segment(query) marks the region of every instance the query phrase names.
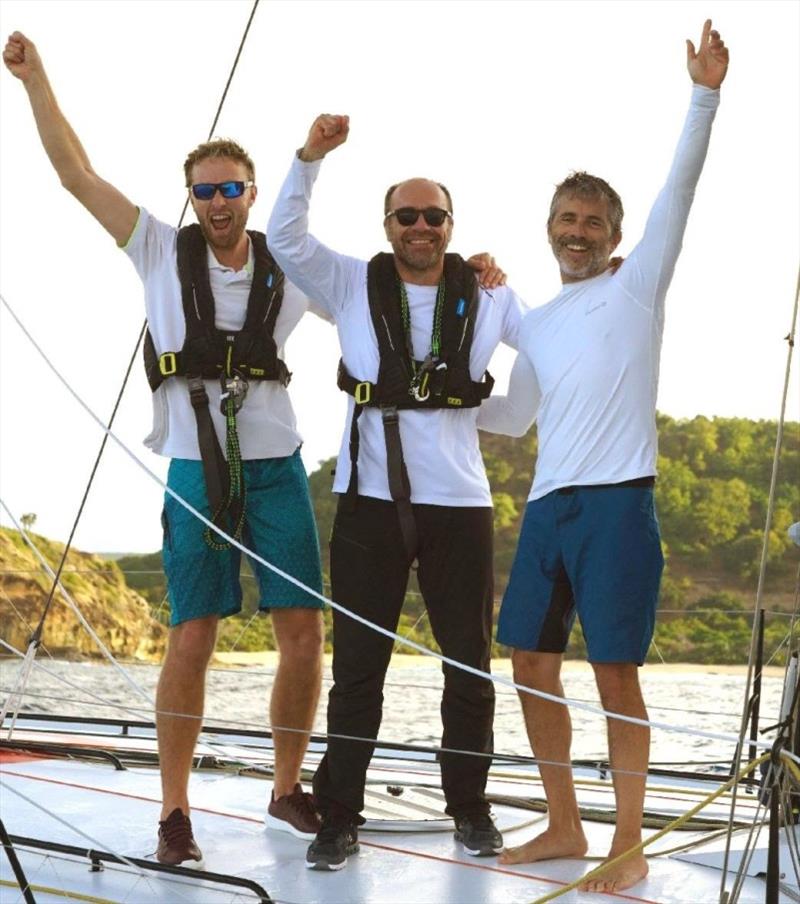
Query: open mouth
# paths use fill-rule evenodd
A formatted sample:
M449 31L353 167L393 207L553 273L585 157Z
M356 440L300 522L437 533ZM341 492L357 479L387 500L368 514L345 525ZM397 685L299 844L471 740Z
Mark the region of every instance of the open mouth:
M209 221L212 227L216 231L222 231L228 227L232 220L232 216L229 214L216 214L209 217Z

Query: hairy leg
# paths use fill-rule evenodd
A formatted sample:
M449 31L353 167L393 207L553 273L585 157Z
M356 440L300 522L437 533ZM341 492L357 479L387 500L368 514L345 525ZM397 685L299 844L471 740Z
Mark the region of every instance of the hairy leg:
M218 617L213 615L181 623L170 630L168 649L159 679L156 700L156 720L162 791L162 821L177 807L189 815L188 783L196 741L200 731L203 713L206 670L215 646Z
M275 752L274 798L291 793L299 779L302 761L306 751L320 694L322 665L323 629L322 612L317 609L299 608L271 609L273 629L279 652L279 661L271 695L270 714Z
M549 823L545 831L522 845L505 850L500 856L500 862L510 864L565 857L581 857L587 851L587 843L581 824L570 765L571 723L567 707L521 691L520 696L528 735L534 754L537 758L547 800ZM515 683L563 697L563 688L560 680L561 654L513 650L512 657Z
M642 840L641 827L649 756L650 734L649 728L614 719L608 719L609 757L612 770L617 812L616 830L607 859L611 860L640 844ZM647 715L638 680L638 665L630 663L593 664L603 708L609 711L647 720ZM631 887L643 879L649 870L643 853L638 852L611 869L606 873L581 887L584 891L603 892L620 891Z

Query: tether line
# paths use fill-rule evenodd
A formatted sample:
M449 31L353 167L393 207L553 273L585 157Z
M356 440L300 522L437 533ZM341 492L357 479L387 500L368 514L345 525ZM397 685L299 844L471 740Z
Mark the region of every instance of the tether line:
M109 433L105 433L102 440L71 530L51 586L46 603L38 624L28 643L39 645L43 631L44 622L50 609L59 580L70 549L98 468L106 447ZM255 0L242 36L237 52L206 140L210 140L214 133L243 50L254 16L260 0ZM118 410L147 328L146 319L142 325L107 426L110 431L114 423ZM189 200L188 193L176 229L181 227L188 208Z

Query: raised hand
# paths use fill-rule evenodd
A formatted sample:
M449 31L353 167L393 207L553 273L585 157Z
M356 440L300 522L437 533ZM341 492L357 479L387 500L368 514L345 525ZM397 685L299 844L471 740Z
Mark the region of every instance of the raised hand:
M9 37L3 52L3 61L10 72L24 83L34 74L42 71L42 63L34 44L20 32L14 31Z
M321 114L315 120L311 127L306 142L299 155L304 162L309 162L321 159L329 152L345 142L349 133L349 116L343 115Z
M698 51L692 41L687 39L687 67L693 82L712 89L718 89L726 76L729 59L729 53L722 40L718 31L711 29L712 22L709 18L704 24Z

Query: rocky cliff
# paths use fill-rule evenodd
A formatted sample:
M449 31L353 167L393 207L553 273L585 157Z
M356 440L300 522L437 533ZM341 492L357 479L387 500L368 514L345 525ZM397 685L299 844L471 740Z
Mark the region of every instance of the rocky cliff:
M127 586L123 574L114 562L83 552L70 550L60 581L89 624L113 654L121 659L137 658L146 660L160 658L166 645L167 629L151 617L151 610L145 599ZM18 650L25 650L32 632L41 617L52 583L34 554L17 531L0 528L0 637ZM44 627L42 642L51 654L61 657L95 657L101 655L98 646L81 623L61 592L57 588ZM56 569L63 553L63 545L32 533L30 537L52 569ZM10 652L3 647L0 654Z

